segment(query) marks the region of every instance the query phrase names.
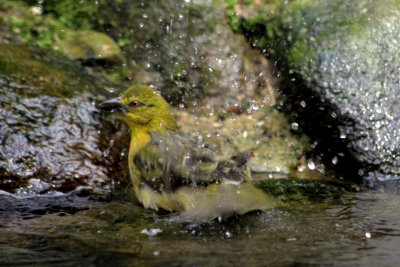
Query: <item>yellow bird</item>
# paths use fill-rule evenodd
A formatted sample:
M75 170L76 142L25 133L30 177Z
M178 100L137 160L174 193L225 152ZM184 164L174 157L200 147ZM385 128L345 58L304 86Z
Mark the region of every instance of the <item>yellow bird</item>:
M123 92L121 96L104 102L98 105L99 109L107 110L115 113L117 117L126 122L131 130L131 140L128 159L130 175L137 198L145 207L157 210L161 208L170 211L181 211L180 219L191 221L207 221L219 217L226 217L235 213L242 214L252 210L273 208L274 204L268 195L247 182L251 179L250 174L246 166L249 157L249 153L243 153L230 157L222 156L216 151L187 137L179 130L168 104L159 93L146 86L134 86Z

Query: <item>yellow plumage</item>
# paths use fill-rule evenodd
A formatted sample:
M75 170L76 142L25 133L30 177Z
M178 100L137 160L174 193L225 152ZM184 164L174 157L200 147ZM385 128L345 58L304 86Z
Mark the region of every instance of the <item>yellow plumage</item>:
M241 214L254 209L265 209L273 207L273 202L265 193L248 183L251 178L246 166L249 155L244 153L231 157L222 156L217 152L205 145L196 142L186 137L178 128L174 118L169 111L169 106L163 98L155 91L146 86L134 86L126 90L120 97L100 103L99 108L115 112L118 117L127 123L131 130L131 141L128 158L131 178L137 198L145 208L157 209L161 208L170 211L182 211L180 218L187 220L210 220L219 216L228 216L235 212Z

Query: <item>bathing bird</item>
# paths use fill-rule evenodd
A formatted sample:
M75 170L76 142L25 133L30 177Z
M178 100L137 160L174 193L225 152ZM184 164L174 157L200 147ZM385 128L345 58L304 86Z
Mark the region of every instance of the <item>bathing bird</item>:
M129 126L131 133L131 137L128 158L129 173L137 199L146 208L181 212L179 217L189 221L207 221L219 217L227 217L234 213L241 214L257 209L267 209L274 206L272 199L265 193L250 183L251 176L246 164L251 154L246 152L231 156L222 155L217 151L209 146L192 139L180 131L174 118L170 111L170 106L158 92L145 85L136 85L126 90L119 97L100 103L98 107L103 110L111 111Z

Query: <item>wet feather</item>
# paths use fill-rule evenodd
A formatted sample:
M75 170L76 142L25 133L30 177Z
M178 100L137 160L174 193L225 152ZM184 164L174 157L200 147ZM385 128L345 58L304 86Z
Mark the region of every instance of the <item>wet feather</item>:
M163 98L155 91L146 86L134 86L123 93L120 97L100 103L99 108L115 112L118 117L127 123L131 130L131 141L128 158L131 178L137 198L145 208L157 209L161 208L171 211L182 211L183 217L192 220L208 220L220 216L236 212L241 214L254 209L270 208L273 201L262 191L245 182L251 181L251 176L246 164L249 159L249 153L243 153L230 157L222 155L205 144L201 144L185 136L178 128L174 118L169 111L169 106ZM239 191L243 195L235 196Z

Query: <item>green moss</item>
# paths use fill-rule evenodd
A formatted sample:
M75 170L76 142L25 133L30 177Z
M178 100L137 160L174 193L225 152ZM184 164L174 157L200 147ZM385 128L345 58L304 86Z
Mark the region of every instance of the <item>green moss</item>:
M19 42L26 43L35 44L40 47L50 47L58 38L62 37L62 33L67 27L62 22L55 20L52 15L42 16L37 13L41 11L34 7L30 8L21 2L16 2L0 0L0 15L3 26L3 32L7 28L20 38Z
M176 63L172 65L171 70L171 74L174 78L175 79L179 80L183 80L185 77L187 73L186 68L186 64L185 64L181 62L174 62Z
M292 67L302 65L313 60L318 60L315 47L328 42L329 38L335 34L342 40L349 37L353 38L368 39L366 35L368 25L381 22L376 21L389 12L391 7L398 6L398 2L394 0L385 0L386 4L381 3L377 5L369 1L362 1L351 3L342 0L328 1L294 0L290 1L276 0L265 2L230 0L226 0L227 6L226 12L231 26L235 31L244 33L252 45L263 49L267 49L277 58L283 57L287 59L287 63ZM314 44L316 41L313 35L318 35L318 44ZM312 33L317 28L318 32Z
M57 42L57 44L54 48L60 49L63 54L67 54L70 59L74 60L78 59L85 60L97 59L98 61L100 58L105 62L110 65L120 65L123 61L123 57L122 52L117 44L107 35L103 33L98 32L89 30L84 30L82 31L74 32L66 34L65 40Z
M221 70L211 67L210 67L206 65L202 65L201 68L200 84L204 87L202 88L209 88L216 84L216 83L219 79L221 74Z
M272 0L268 1L268 4L262 3L256 3L256 1L250 0L226 0L226 11L227 15L230 20L230 24L233 29L237 32L243 32L255 30L258 25L263 25L274 19L274 15L277 8L284 2L281 0Z
M78 29L98 28L99 30L103 30L110 26L116 26L117 22L116 19L109 16L99 16L99 14L105 14L107 10L114 9L118 9L122 8L123 0L115 0L111 2L106 0L88 1L67 1L47 0L42 2L41 7L45 15L54 15L57 19L59 21L69 28ZM29 0L24 1L31 6L36 6L39 1Z
M1 79L9 83L13 83L25 85L15 88L20 94L26 97L33 97L44 94L44 95L55 96L63 98L69 98L85 90L96 90L103 87L106 83L111 84L100 77L95 78L86 74L84 69L77 65L54 56L49 53L41 52L36 49L29 48L24 46L8 45L0 45L0 75ZM77 86L81 84L87 84L86 88L83 86ZM26 74L29 69L29 75Z

